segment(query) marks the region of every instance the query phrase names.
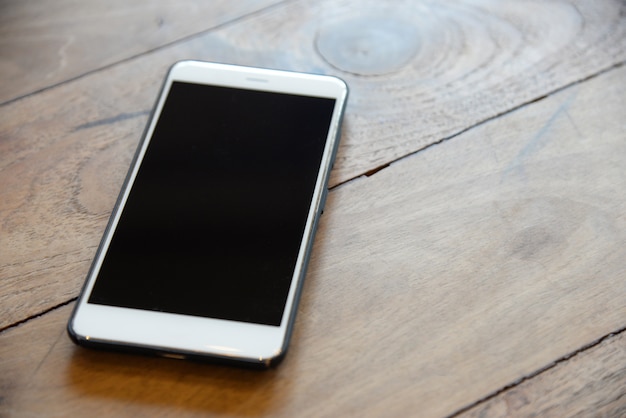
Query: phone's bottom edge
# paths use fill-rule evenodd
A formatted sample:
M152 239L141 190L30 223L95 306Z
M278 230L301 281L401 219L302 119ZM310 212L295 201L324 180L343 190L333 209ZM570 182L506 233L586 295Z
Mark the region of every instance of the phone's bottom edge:
M82 338L74 334L68 329L67 331L70 338L77 346L100 351L110 351L134 355L139 355L153 357L159 357L169 359L186 360L194 362L238 367L242 368L260 370L267 370L276 366L281 363L285 354L284 350L279 356L267 359L253 359L221 356L217 355L174 350L145 346L138 346L130 344L121 344Z

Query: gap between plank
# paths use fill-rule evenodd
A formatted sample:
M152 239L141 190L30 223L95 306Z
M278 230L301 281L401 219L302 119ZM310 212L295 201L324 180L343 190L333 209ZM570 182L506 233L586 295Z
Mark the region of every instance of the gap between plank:
M0 329L0 334L13 328L17 327L26 323L32 320L43 316L55 310L63 307L68 305L73 302L74 302L79 298L75 297L66 301L51 307L45 310L18 321L14 323L8 325Z
M95 69L89 70L81 74L42 88L33 91L8 100L0 104L0 108L26 98L80 79L87 76L103 71L132 60L144 55L156 52L157 51L204 35L213 31L218 30L241 21L266 12L270 10L298 0L284 0L265 7L261 9L250 12L218 24L207 29L183 37L127 57L120 60Z
M555 89L543 95L522 103L511 108L503 111L479 121L472 125L462 129L457 132L436 141L414 151L381 164L376 167L347 179L329 188L329 191L349 183L363 176L370 177L395 163L432 147L459 136L464 133L488 123L503 116L507 115L534 103L539 102L553 95L612 71L621 67L626 64L625 60L600 70L594 74L586 76L578 80L569 83Z
M523 383L532 379L583 353L588 350L599 345L604 342L625 332L626 331L626 327L622 328L603 336L592 342L587 344L572 352L561 357L536 371L524 376L513 382L462 408L445 417L448 418L455 418L481 404L493 399L506 392L518 386Z

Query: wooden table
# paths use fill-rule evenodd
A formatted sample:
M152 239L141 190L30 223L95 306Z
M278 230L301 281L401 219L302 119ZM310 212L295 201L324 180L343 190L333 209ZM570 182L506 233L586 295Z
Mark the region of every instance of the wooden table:
M500 0L434 1L314 0L172 1L0 1L0 409L0 416L422 416L426 417L573 416L626 416L626 6L621 0L505 1ZM338 75L352 87L341 144L296 323L290 353L279 367L266 372L94 351L75 347L66 336L65 326L167 68L175 61L188 58Z

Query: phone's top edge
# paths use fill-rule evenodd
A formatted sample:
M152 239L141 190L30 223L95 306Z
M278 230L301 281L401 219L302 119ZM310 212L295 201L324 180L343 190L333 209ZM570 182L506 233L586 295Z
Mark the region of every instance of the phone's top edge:
M213 62L196 60L183 60L175 63L170 67L170 73L192 67L192 68L203 67L209 69L243 73L244 74L248 73L252 74L272 76L278 75L287 76L294 78L313 79L325 80L327 82L334 82L340 90L344 90L347 96L349 89L348 85L344 80L337 76L324 74L304 72L291 70L277 69L231 64Z

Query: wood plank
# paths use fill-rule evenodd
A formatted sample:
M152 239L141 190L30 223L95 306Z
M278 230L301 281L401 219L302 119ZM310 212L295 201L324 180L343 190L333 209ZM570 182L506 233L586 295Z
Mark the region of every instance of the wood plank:
M249 0L233 2L224 0L207 2L192 0L169 2L157 2L153 0L143 0L130 2L118 0L104 2L61 0L52 2L40 0L35 1L3 0L0 4L0 71L3 81L0 85L0 104L4 102L64 81L206 30L273 4L276 0Z
M570 89L403 160L369 178L351 183L329 195L325 239L319 241L309 293L317 326L329 334L320 346L329 348L346 370L332 370L334 383L327 388L341 413L366 404L371 415L406 415L413 411L424 411L424 415L442 416L540 369L555 360L607 334L626 325L626 281L626 200L621 192L626 186L626 126L620 116L626 111L626 69L621 69ZM349 383L351 374L363 368L368 371L365 387ZM325 355L309 351L323 365ZM302 338L302 346L313 346L313 339Z
M268 391L276 395L286 387L277 388L274 383L280 381L276 371L264 373L213 366L127 356L119 354L90 352L73 347L66 338L63 326L70 309L65 307L0 336L0 387L2 394L0 405L2 416L23 416L27 412L50 416L67 415L71 410L81 414L88 406L97 407L99 411L114 411L128 417L135 412L144 415L150 412L162 416L177 414L191 416L211 413L215 416L239 413L247 415L266 415L278 409ZM626 379L626 334L622 332L534 377L458 416L460 418L532 417L593 416L623 416L625 411L624 390ZM25 400L33 397L38 389L47 397L54 397L48 406L42 401L25 409ZM149 381L151 390L137 390ZM122 379L127 382L122 388L114 389ZM262 385L271 385L273 390L261 390ZM52 374L56 375L53 380L43 381ZM50 382L55 382L56 388L51 392ZM23 349L25 343L29 350Z
M340 147L331 184L340 183L457 133L471 126L626 60L626 6L620 1L591 2L585 1L532 1L531 5L514 1L485 0L475 1L428 2L405 0L385 3L374 0L346 0L339 2L294 3L241 25L234 25L216 32L211 40L212 59L247 65L259 65L294 70L336 74L346 80L352 90L346 119L345 138Z
M538 417L571 417L575 416L588 417L594 416L615 417L626 417L626 333L622 333L607 339L597 346L585 351L545 372L506 391L494 398L477 406L466 413L460 414L457 418Z
M349 82L352 90L342 142L331 181L335 185L452 134L601 69L626 59L626 15L623 2L536 2L531 10L519 3L486 0L475 2L380 3L303 1L276 8L255 17L138 58L0 108L0 328L74 298L81 285L164 74L168 66L178 59L193 58L340 74ZM333 33L335 23L350 19L355 9L359 18L370 19L372 14L411 23L419 34L420 48L409 62L395 72L376 76L361 76L337 70L316 53L316 37ZM364 72L368 69L368 60L360 60ZM386 31L391 26L380 23Z
M82 415L95 410L114 416L148 415L391 416L443 416L459 410L539 370L626 325L626 281L626 197L620 192L626 188L626 126L622 120L626 110L626 68L620 68L571 88L404 159L379 172L338 187L329 194L304 291L290 351L284 363L267 373L87 351L73 347L63 333L70 308L63 308L0 334L0 375L6 392L0 411L64 416L69 414Z

